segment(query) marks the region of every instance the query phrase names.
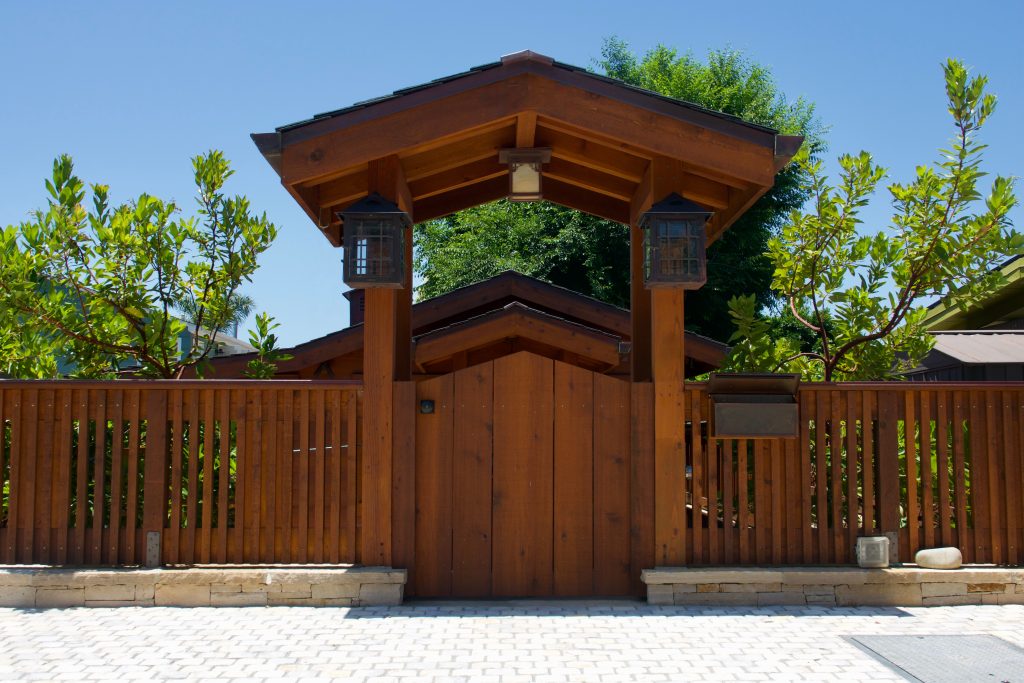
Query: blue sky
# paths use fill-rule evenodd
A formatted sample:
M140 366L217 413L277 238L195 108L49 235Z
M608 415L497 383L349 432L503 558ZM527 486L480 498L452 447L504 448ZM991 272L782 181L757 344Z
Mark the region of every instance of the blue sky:
M939 65L947 56L958 56L989 78L1000 105L983 138L991 145L988 167L994 174L1024 174L1024 40L1024 2L897 2L579 2L301 2L254 2L5 2L0 9L0 124L5 136L0 178L0 224L16 223L45 201L43 184L56 154L71 153L84 180L108 183L119 201L146 191L193 208L190 156L214 147L225 151L237 172L228 189L245 194L280 227L280 234L247 292L282 323L281 339L291 345L345 326L347 318L342 291L340 258L288 196L247 135L497 59L503 54L528 48L580 66L590 66L606 36L617 35L641 53L659 42L701 55L709 48L732 47L771 67L784 93L813 100L829 132L830 159L842 152L871 151L895 181L909 178L917 164L932 160L950 134ZM881 227L889 215L884 201L867 213L870 227Z

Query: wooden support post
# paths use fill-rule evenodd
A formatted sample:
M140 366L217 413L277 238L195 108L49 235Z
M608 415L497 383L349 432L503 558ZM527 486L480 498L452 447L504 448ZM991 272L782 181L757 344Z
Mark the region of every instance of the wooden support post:
M673 288L646 290L643 281L643 239L639 224L640 217L652 204L675 191L685 196L684 180L686 175L680 162L659 157L652 161L631 202L631 310L633 335L632 358L632 378L634 382L653 381L654 407L654 536L656 565L681 565L686 563L686 532L685 424L686 416L684 382L684 290Z
M408 380L411 375L412 234L410 229L406 232L405 261L405 286L401 289L367 288L365 302L363 375L364 379L363 461L361 476L362 528L360 538L360 560L363 565L391 566L393 557L392 504L394 447L395 443L394 382ZM403 210L412 215L412 200L398 157L394 155L369 162L367 192L376 192L393 201ZM408 420L399 420L399 425L405 425Z

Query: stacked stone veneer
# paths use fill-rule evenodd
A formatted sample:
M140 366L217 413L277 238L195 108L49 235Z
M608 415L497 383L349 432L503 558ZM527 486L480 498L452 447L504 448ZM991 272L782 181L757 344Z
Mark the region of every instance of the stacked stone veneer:
M86 606L91 607L138 606L350 606L397 605L402 603L406 572L384 567L343 567L339 568L222 568L80 570L57 568L9 568L0 570L0 606L29 608Z
M928 570L914 566L884 569L838 568L699 568L657 568L643 571L643 580L647 585L648 603L663 605L727 605L912 606L1000 604L1024 604L1024 569L1009 569L990 567L969 567L957 570Z

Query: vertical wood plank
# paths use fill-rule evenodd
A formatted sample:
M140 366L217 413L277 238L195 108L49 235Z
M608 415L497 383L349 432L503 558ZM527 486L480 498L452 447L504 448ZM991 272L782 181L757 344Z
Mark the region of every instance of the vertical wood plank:
M365 293L366 305L364 328L364 376L365 408L363 416L363 449L360 478L362 507L361 552L363 564L391 566L391 507L393 427L393 384L395 377L396 341L396 295L393 289L368 288ZM409 343L409 339L402 339L403 344Z
M1002 416L999 407L999 393L989 390L984 392L983 408L985 413L986 439L983 445L985 450L989 475L989 517L991 561L997 564L1005 564L1006 532L1006 500L1002 492L1005 479L1005 469L1002 455L1003 445L1000 440L1001 431L997 425L997 418Z
M144 458L143 521L143 537L152 531L161 534L161 560L166 563L166 550L168 546L165 530L167 522L168 492L167 483L168 447L167 431L168 421L168 393L164 391L152 391L145 394L146 433Z
M415 536L415 473L416 463L415 440L415 426L417 410L415 382L396 382L394 388L394 426L392 514L392 563L397 568L405 568L410 572L414 572ZM340 521L340 507L337 511L332 504L332 522Z
M121 390L112 390L111 395L111 470L109 516L109 532L107 542L107 554L105 560L106 564L116 565L121 561L119 549L121 521L123 476L124 394Z
M70 477L72 453L72 391L68 388L62 388L55 393L55 408L60 415L55 436L55 455L57 463L54 469L53 504L51 515L51 525L55 532L54 563L60 565L66 564L69 539L70 505L71 494L70 487ZM0 408L0 438L3 438L3 425L2 408ZM130 562L133 556L129 552L127 558Z
M93 458L91 526L89 535L87 559L90 564L102 564L103 513L105 505L104 491L105 487L105 444L107 429L106 390L90 390L90 401L93 413L94 430Z
M909 544L909 558L913 556L920 548L921 531L919 521L920 514L918 494L917 439L916 434L918 422L915 407L915 392L907 388L904 392L904 431L906 484L907 498L906 503ZM922 453L924 449L924 442L922 438Z
M953 450L954 498L956 502L956 521L958 545L966 562L974 562L975 555L972 536L968 528L968 492L966 479L965 428L965 411L969 411L968 395L962 391L958 390L953 392L953 406L952 441Z
M330 418L330 448L328 453L327 476L329 506L327 511L328 525L326 532L329 539L325 552L329 562L337 564L341 561L341 515L343 490L342 486L343 390L328 392L328 407ZM402 448L406 458L411 461L414 468L414 452L410 453L411 448ZM409 493L401 492L409 499L408 506L412 507L415 493L413 489ZM411 435L407 444L411 447L414 441ZM409 425L408 430L413 431L415 425ZM394 566L409 568L408 564L399 565ZM414 403L414 392L409 400Z
M299 431L299 449L294 476L295 490L293 502L297 511L297 555L293 554L292 562L306 562L308 549L309 509L310 485L309 479L310 465L310 394L308 390L301 390L297 427Z
M683 393L683 405L689 407L689 419L690 427L688 437L691 469L690 484L690 512L684 511L683 525L687 525L687 516L692 531L689 537L691 550L688 558L692 564L703 564L707 562L707 543L704 528L703 500L705 492L703 481L706 468L700 434L700 425L701 417L699 395L691 390Z
M22 456L22 404L24 391L12 390L6 400L6 411L10 424L9 466L10 476L8 507L8 532L6 552L6 562L12 564L20 561L19 533L23 524L22 501L25 496L22 471L25 461ZM78 498L78 517L80 521L83 517L82 508L85 498L84 494ZM84 523L80 523L84 539ZM84 476L81 481L85 481Z
M126 456L127 460L126 475L127 480L126 493L125 520L126 537L123 556L128 563L141 563L145 560L144 553L136 551L136 534L139 518L139 451L142 427L141 400L140 391L136 389L126 391L126 413L128 425L128 442Z
M708 563L713 565L722 563L722 532L719 526L720 513L720 453L711 437L709 422L711 411L710 397L702 390L698 389L694 392L697 396L704 424L698 433L706 459L708 512Z
M275 490L273 536L273 554L277 562L287 562L291 556L291 539L293 532L291 521L292 503L291 488L294 459L292 433L292 407L295 392L292 388L288 390L275 392L276 401L275 420L275 457L273 458L275 470L274 483ZM338 423L337 411L331 414L334 424ZM336 456L338 448L336 442L331 456ZM340 477L336 474L335 486L340 485Z
M1024 488L1020 487L1021 473L1021 457L1024 446L1018 440L1017 417L1015 408L1020 402L1020 398L1015 404L1013 391L1006 390L1001 393L1001 411L1000 420L1002 428L1002 447L999 452L1002 461L1005 475L1002 479L1007 537L1005 558L1009 565L1018 565L1020 561L1020 549L1019 524Z
M845 396L846 410L845 414L846 426L846 464L847 486L846 492L847 510L846 523L847 531L845 547L848 557L855 546L859 528L860 503L859 490L859 459L857 429L858 414L861 402L858 393L854 391L847 391Z
M783 509L783 493L785 486L783 475L784 450L782 440L773 438L770 442L770 456L768 464L770 468L770 483L771 515L772 525L770 529L771 549L771 563L778 565L784 562L783 551L786 528L786 520Z
M231 419L230 404L231 396L228 389L217 393L217 409L220 431L219 447L218 500L217 515L218 549L216 556L216 562L224 563L228 562L228 533L230 522L229 518L230 512L229 490L230 485L231 437Z
M199 448L201 438L200 431L200 408L199 404L200 396L198 390L188 388L185 392L185 402L188 424L187 431L188 435L187 486L187 505L184 518L185 525L184 544L181 559L185 564L193 564L195 560L196 550L197 527L199 523L198 509L201 496L199 481L199 471L200 467Z
M594 419L597 408L593 373L578 367L556 362L554 368L554 513L553 582L555 594L567 596L595 595L595 567L600 571L602 563L615 559L604 557L601 551L608 550L601 542L602 519L595 517L606 512L597 504L595 487L598 479L598 453L594 451L601 441L595 431L601 427Z
M900 492L898 450L898 423L897 396L894 391L884 391L879 393L879 423L878 427L879 441L878 445L879 471L878 491L879 495L879 520L882 532L898 532L900 525Z
M829 511L828 500L828 471L826 461L827 437L828 433L827 422L829 413L828 404L830 394L823 390L815 392L815 455L814 459L815 481L814 487L815 495L815 510L817 526L816 542L817 546L817 552L815 556L818 563L824 564L831 561L829 525L828 520Z
M630 593L630 568L629 497L630 454L629 387L625 381L603 375L594 374L593 461L594 490L593 507L594 533L594 592L598 595L621 596ZM578 514L583 514L591 505L584 499Z
M985 396L983 391L973 390L969 392L969 450L975 555L975 561L987 563L992 562L992 553L990 517L989 481L991 475L986 450Z
M874 431L876 400L875 392L866 390L863 394L863 410L861 419L863 448L864 506L864 529L865 535L872 535L877 527L875 519L875 502L874 473L876 463L874 445L875 447Z
M749 532L750 526L750 521L749 517L750 505L749 493L750 479L748 464L748 440L740 438L737 442L737 471L736 475L737 491L739 553L739 563L744 564L749 564L751 560L749 544L750 536Z
M952 521L955 517L955 513L952 509L951 504L949 472L949 458L950 416L949 409L952 398L948 391L938 391L936 395L936 459L938 498L939 505L940 543L945 546L951 546L954 542L952 536Z
M841 393L836 390L831 390L830 396L829 431L828 440L830 467L829 496L831 507L831 562L842 563L846 561L843 538L842 503L843 492L842 481L842 464L843 456L841 423L843 411Z
M494 481L492 586L494 595L507 597L551 595L552 585L553 464L553 368L551 360L524 353L518 353L494 360L495 386L503 389L495 396L493 465Z
M250 467L250 457L248 450L249 417L247 411L245 390L231 390L231 411L235 424L235 448L236 456L234 513L233 520L234 526L230 541L231 563L244 563L245 528L247 521L247 512L246 499L249 494L247 488L248 471Z
M414 557L415 575L414 594L421 597L448 597L452 595L452 482L454 425L453 420L454 384L452 375L445 375L418 383L416 389L417 402L427 400L434 401L434 413L416 414L416 464L415 481L416 517Z
M725 563L730 564L735 561L736 545L736 526L734 501L736 500L734 471L735 461L734 449L735 445L731 439L716 440L716 446L722 453L723 457L722 461L723 497L724 535L723 550Z
M281 393L272 389L263 389L261 392L262 416L260 427L262 469L261 467L262 493L260 507L260 531L259 550L261 562L280 562L283 556L276 553L278 525L277 520L277 497L281 494L278 488L278 468L281 457L278 434L278 399ZM323 420L323 410L318 416L318 422ZM319 454L323 453L321 440ZM320 483L322 493L323 482Z
M325 485L325 398L322 390L314 391L315 405L316 455L311 477L314 488L313 503L313 528L314 528L312 557L314 562L319 563L323 562L325 511L324 489Z
M935 450L932 437L931 394L928 390L918 391L920 434L921 492L922 541L923 547L930 548L935 547L935 537L936 531L933 489L934 485L934 474L932 464L932 454Z
M357 524L359 512L358 490L358 474L362 457L362 446L360 439L359 415L363 400L363 391L355 391L348 395L346 406L346 443L343 488L345 492L343 510L343 524L345 529L346 547L345 561L355 563L362 561Z
M762 564L770 563L770 536L773 526L770 491L772 483L769 461L771 440L758 439L753 441L754 453L754 515L755 547L755 562Z
M41 389L38 393L38 412L34 428L37 432L37 444L33 459L36 471L36 487L34 512L32 516L34 529L31 553L34 562L52 563L50 555L50 544L51 540L50 517L53 491L50 487L53 479L53 432L55 427L54 396L52 389Z
M182 406L183 398L181 390L172 390L169 404L171 431L170 519L165 548L165 561L170 564L178 564L179 560L182 519L182 467L183 435Z
M633 382L631 389L631 471L630 475L631 569L634 595L646 595L646 587L640 580L642 570L655 567L654 510L653 404L653 386L649 383Z

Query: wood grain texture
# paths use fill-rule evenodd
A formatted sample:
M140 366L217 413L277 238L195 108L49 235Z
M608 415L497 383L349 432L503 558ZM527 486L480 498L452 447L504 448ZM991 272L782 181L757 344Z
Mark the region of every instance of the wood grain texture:
M454 384L452 375L445 375L416 384L416 402L427 400L434 402L434 412L416 414L416 463L415 480L416 512L414 560L415 574L414 594L423 597L450 597L452 593L452 482L454 423Z
M599 446L600 419L595 420L595 376L584 369L557 362L554 366L554 547L553 590L556 595L583 596L595 594L595 566L600 567L601 558L595 563L595 535L600 538L599 532L601 509L595 510L595 477L600 481L596 450Z
M596 595L619 596L630 593L630 506L629 502L630 462L630 401L629 384L621 380L601 375L594 375L594 441L593 445L594 483L593 511L594 523L594 591ZM583 501L579 510L585 514L587 503Z

